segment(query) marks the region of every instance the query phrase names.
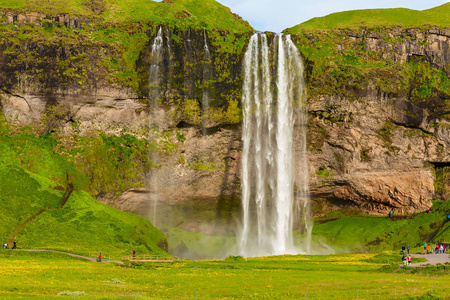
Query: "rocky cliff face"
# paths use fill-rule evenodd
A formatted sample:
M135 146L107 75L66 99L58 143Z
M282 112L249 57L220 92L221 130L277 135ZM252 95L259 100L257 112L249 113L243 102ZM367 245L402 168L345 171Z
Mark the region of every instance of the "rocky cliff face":
M242 146L240 127L240 98L242 81L241 60L248 36L227 35L223 32L206 32L202 30L180 31L164 27L164 51L159 65L162 76L158 91L159 104L155 107L148 79L151 65L151 47L157 28L145 32L145 41L134 66L139 83L133 88L111 79L111 67L105 64L105 55L110 63L119 49L97 41L90 45L75 37L69 45L60 43L40 44L27 41L3 40L0 58L2 87L1 108L11 122L35 125L54 107L60 112L42 130L46 132L57 131L67 135L74 134L84 135L96 130L111 134L131 133L139 137L155 141L159 150L158 167L145 189L131 190L119 198L103 194L101 200L124 209L145 214L154 205L142 199L157 196L161 220L172 207L188 207L187 203L204 204L210 220L219 216L229 220L239 207L240 189L240 155ZM309 141L311 189L317 215L340 206L356 206L369 213L408 213L427 210L433 197L447 198L448 180L447 169L450 165L449 87L436 88L427 84L435 78L428 75L429 70L437 70L448 77L441 82L448 82L450 59L448 31L434 28L427 30L389 30L379 33L365 29L360 32L341 31L333 45L337 56L347 55L347 51L359 50L356 55L399 67L409 65L414 74L397 78L389 73L372 78L359 78L357 82L335 82L340 89L336 92L320 92L321 84L313 75L319 67L318 61L307 58ZM170 210L173 226L184 220L186 229L201 230L201 220L186 219L182 209ZM306 40L301 49L318 48L316 34L297 39L298 43ZM67 72L65 62L76 75L79 71L85 81ZM323 77L332 78L334 73L330 69ZM426 69L414 70L415 62ZM209 58L205 58L205 44L210 52Z
M376 77L361 84L348 87L353 97L340 97L333 95L319 95L309 99L311 166L315 171L313 182L313 194L319 197L349 201L366 211L372 213L385 213L391 210L400 213L407 213L424 210L431 205L430 199L437 197L449 197L435 190L435 181L444 180L435 178L435 172L449 165L449 120L448 87L439 90L428 85L431 76L424 75L423 71L412 68L413 72L406 82L401 66L425 63L429 68L437 70L448 85L449 63L449 31L434 28L423 31L416 29L405 30L393 29L380 32L364 29L357 33L349 31L339 33L340 39L336 46L337 51L344 55L346 50L362 49L362 53L370 56L368 60L385 61L398 66L398 72L388 78ZM396 85L392 92L385 92L380 79ZM427 96L422 97L416 92L429 89Z

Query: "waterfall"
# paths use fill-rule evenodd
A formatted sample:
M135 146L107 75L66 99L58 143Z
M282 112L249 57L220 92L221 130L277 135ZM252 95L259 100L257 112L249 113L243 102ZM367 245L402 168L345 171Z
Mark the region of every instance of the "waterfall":
M151 57L149 75L149 96L152 103L157 105L159 101L160 95L160 88L161 80L160 71L162 59L163 49L163 34L162 27L160 27L157 33L157 35L154 39L151 46Z
M214 66L211 60L211 56L207 40L206 30L204 28L203 32L204 44L203 51L202 74L202 85L203 83L202 100L201 104L202 106L202 135L206 135L206 127L208 126L209 118L210 96L211 92L210 91L209 82L213 77L213 70Z
M204 40L203 55L203 85L207 85L208 81L212 79L212 71L211 56L209 48L207 41L206 31L204 28L203 33ZM203 111L205 111L209 108L210 102L210 90L207 86L203 88L202 101L202 107Z
M171 36L170 32L168 28L165 28L165 34L167 50L167 68L168 66L167 73L168 74L167 79L166 92L165 97L167 98L171 98L171 93L172 89L174 86L174 80L173 82L174 75L174 71L172 67L172 51L171 40Z
M256 34L251 37L244 59L244 80L242 94L243 118L242 189L242 222L237 242L240 255L247 256L276 255L291 253L309 253L312 224L310 212L308 167L306 149L306 116L303 106L303 63L298 50L288 36L280 34L275 35L271 43L265 34ZM306 233L305 241L300 248L294 247L293 230L297 228Z
M157 126L158 122L158 108L160 104L161 82L161 68L163 57L163 34L162 27L160 27L151 45L151 51L149 73L149 94L151 113L154 115L150 115L149 124L150 128ZM158 151L151 151L149 154L149 158L153 163L153 168L150 172L150 178L149 182L150 188L150 203L152 206L152 212L151 221L154 226L156 226L157 220L158 190L158 181L155 167L160 163L160 159Z

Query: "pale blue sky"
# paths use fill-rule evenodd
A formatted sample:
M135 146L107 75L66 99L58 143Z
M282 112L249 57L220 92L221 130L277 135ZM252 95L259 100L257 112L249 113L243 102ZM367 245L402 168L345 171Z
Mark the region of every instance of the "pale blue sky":
M318 1L310 0L309 1L303 0L215 0L230 8L232 12L240 15L243 19L248 21L253 28L260 31L267 31L280 32L285 29L301 23L315 17L325 16L331 13L350 10L377 8L396 8L400 7L418 10L422 10L432 8L448 2L448 0L382 0L322 0Z

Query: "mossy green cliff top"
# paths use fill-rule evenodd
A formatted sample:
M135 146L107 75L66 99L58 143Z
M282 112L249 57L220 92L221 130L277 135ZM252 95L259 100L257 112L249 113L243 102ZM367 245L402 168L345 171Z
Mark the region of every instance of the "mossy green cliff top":
M82 17L113 23L128 22L149 22L183 29L199 27L209 29L215 29L224 30L236 33L250 31L252 30L251 26L237 15L232 13L230 9L213 0L168 0L161 2L156 2L149 0L73 0L64 1L56 0L47 1L25 0L6 1L2 0L0 3L0 9L11 11L15 13L38 12L50 16L62 14L68 14L73 16Z
M355 10L335 13L322 17L317 17L285 30L286 33L296 34L300 33L304 30L331 30L343 28L354 29L362 26L367 27L397 27L401 28L426 27L436 26L441 28L450 27L450 3L445 4L431 9L420 11L402 8L382 9Z

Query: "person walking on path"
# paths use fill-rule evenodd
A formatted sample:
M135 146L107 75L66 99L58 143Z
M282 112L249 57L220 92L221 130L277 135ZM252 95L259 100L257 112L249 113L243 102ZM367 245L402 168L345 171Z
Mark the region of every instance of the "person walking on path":
M132 253L134 259L135 256L135 252L136 253L134 249Z
M101 262L102 260L102 254L100 253L98 257L98 262Z
M17 249L17 244L15 240L13 243L13 248L11 249Z
M402 249L403 254L405 254L405 244L404 246L403 244Z
M424 250L428 250L426 241L424 244ZM428 251L427 252L428 254Z
M407 246L407 252L409 256L410 253L410 245Z
M403 266L406 266L407 262L407 260L404 254L402 257L402 260Z

